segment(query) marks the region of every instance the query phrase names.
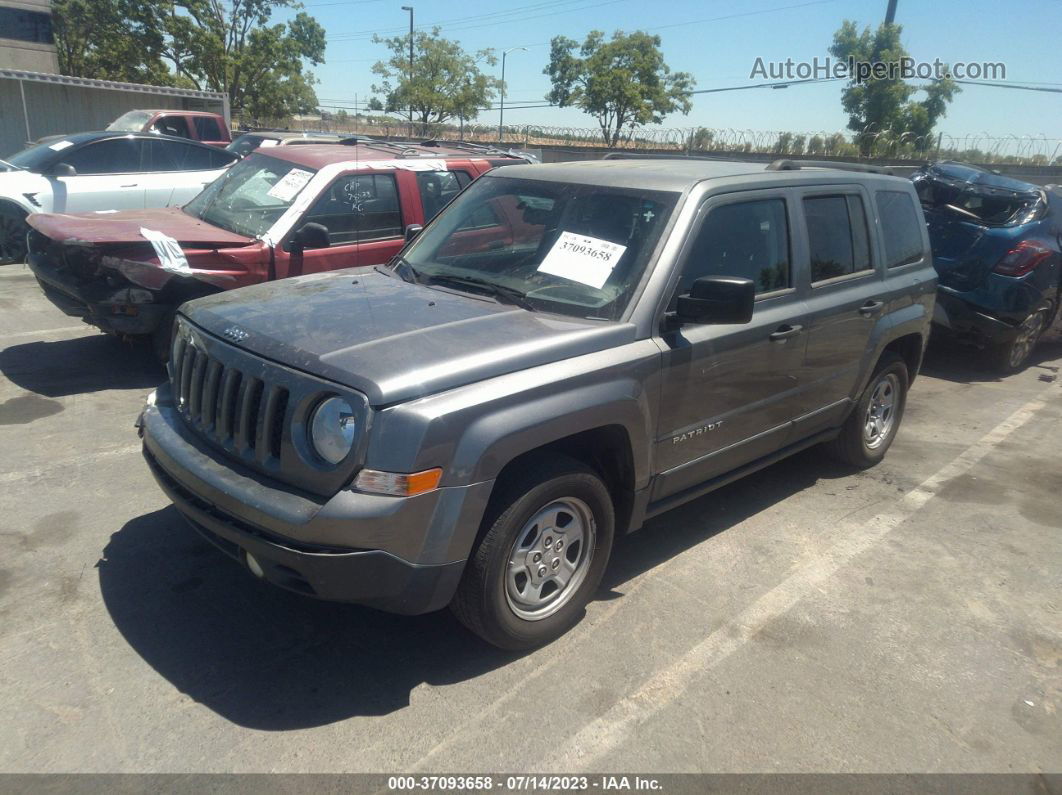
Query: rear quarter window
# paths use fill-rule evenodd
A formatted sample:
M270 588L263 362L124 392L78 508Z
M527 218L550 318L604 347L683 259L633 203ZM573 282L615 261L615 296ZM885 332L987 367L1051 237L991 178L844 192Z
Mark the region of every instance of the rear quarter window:
M909 193L901 191L877 191L875 195L882 231L887 266L891 268L908 264L920 260L923 255L922 225L913 201Z

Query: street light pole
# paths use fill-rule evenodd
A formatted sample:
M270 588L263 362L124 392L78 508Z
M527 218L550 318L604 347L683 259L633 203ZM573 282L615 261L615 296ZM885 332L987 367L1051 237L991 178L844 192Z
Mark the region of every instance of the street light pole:
M414 8L411 6L402 6L401 9L409 12L410 29L409 54L409 75L407 87L410 93L409 118L409 128L408 135L411 140L413 137L413 117L412 88L414 68Z
M505 85L505 66L508 53L516 51L527 51L527 47L514 47L503 51L502 58L501 83L501 97L500 101L498 135L499 144L503 142L503 121L504 117Z

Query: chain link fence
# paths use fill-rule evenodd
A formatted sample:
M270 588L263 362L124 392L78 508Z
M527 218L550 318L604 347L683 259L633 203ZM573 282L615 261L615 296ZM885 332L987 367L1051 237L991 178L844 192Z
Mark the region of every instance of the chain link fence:
M499 126L479 123L432 125L414 124L413 139L448 138L526 148L556 147L665 151L680 151L686 153L736 154L749 153L812 158L818 157L909 160L950 159L986 164L1009 164L1043 166L1062 166L1062 138L1050 138L1045 135L991 135L987 133L960 135L938 133L922 136L884 132L859 135L833 131L804 132L704 127L674 128L638 128L624 133L613 147L606 147L600 129L581 127L526 125L505 126L499 133ZM332 132L409 140L409 120L383 116L360 118L323 118L318 120L264 119L245 122L247 127Z

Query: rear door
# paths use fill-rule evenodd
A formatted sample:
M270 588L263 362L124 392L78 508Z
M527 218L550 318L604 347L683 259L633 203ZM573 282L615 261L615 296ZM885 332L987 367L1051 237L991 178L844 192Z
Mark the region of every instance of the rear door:
M874 326L885 309L883 268L871 234L869 196L860 185L802 189L799 193L798 209L808 249L806 297L808 312L808 333L805 367L808 388L804 395L800 436L836 424L837 418L843 415L860 376Z
M165 139L144 141L143 179L146 207L180 206L187 203L224 172L225 167L238 159L233 153L192 143Z
M76 175L67 177L49 177L53 190L53 211L66 213L105 210L139 209L145 207L145 192L141 170L141 139L121 137L87 143L62 155L62 162L71 165L76 171Z
M757 285L757 297L751 323L734 325L687 325L657 337L663 353L661 401L656 449L659 472L651 499L656 500L673 495L765 455L785 445L798 407L806 340L806 309L794 282L791 196L785 189L743 192L711 199L703 206L681 258L681 278L670 304L700 276L719 275L751 278Z

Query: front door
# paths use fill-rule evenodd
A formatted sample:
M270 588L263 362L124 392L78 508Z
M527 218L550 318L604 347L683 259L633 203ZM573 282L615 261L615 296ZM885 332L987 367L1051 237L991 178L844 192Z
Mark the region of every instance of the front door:
M687 325L657 338L664 351L656 458L658 474L651 499L655 500L675 494L769 453L784 445L798 408L806 340L805 305L795 290L790 230L793 210L784 191L758 191L734 197L717 197L706 202L682 254L681 279L674 296L687 291L695 278L711 275L739 276L754 280L758 294L751 323L739 325Z
M73 150L63 158L63 162L72 166L77 173L72 176L51 177L53 192L53 212L70 213L106 210L140 209L145 207L145 193L141 170L141 141L133 138L116 138L91 142Z

